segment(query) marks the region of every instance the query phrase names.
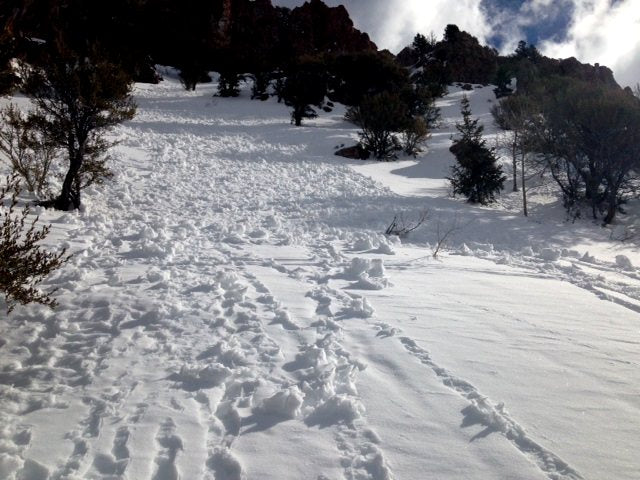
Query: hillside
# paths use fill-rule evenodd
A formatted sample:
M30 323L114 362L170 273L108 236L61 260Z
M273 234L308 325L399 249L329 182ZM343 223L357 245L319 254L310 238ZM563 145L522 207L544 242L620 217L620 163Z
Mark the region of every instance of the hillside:
M58 287L59 308L53 312L38 306L18 307L0 326L0 479L318 479L635 479L638 473L640 302L640 257L635 244L611 240L615 232L586 221L567 223L560 203L543 183L532 196L532 217L521 217L518 194L504 194L496 207L475 207L449 196L446 175L454 159L448 151L462 93L456 86L439 103L443 118L424 155L398 162L350 162L332 155L337 145L354 143L358 129L342 120L342 106L298 128L289 125L289 108L274 101L251 102L246 88L239 99L214 98L215 82L187 93L170 73L159 85L137 84L138 116L115 130L114 181L88 192L82 212L38 211L54 227L48 242L69 246L73 260L47 280L46 287ZM403 241L381 234L397 213L413 219L427 209L427 223ZM490 127L491 86L470 91L473 112ZM454 233L436 259L432 255L439 230Z

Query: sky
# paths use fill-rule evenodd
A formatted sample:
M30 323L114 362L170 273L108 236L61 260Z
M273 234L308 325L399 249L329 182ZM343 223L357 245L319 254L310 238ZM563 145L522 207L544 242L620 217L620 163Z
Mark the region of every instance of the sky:
M477 37L481 42L495 47L503 53L512 53L520 39L536 45L543 54L556 58L575 57L582 62L603 64L611 68L618 82L623 86L633 86L640 82L640 0L324 0L330 5L344 4L357 27L368 33L379 48L386 48L395 53L410 43L417 32L428 35L432 32L440 39L447 24L453 23ZM304 0L274 0L274 4L292 7L302 4Z

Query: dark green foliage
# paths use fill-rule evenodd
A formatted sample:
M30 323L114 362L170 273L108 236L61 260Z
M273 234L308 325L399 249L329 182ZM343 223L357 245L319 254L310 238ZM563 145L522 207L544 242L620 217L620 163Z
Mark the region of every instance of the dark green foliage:
M429 38L419 33L413 39L412 47L418 57L418 65L425 65L428 57L434 49L437 42L433 35Z
M224 71L220 73L218 87L218 96L223 97L238 97L240 92L240 86L241 77L239 73L234 71Z
M415 37L412 47L412 56L417 59L416 64L411 66L419 68L413 76L414 82L428 89L432 97L441 97L446 91L447 85L454 82L475 83L487 84L494 79L497 66L498 56L495 50L481 45L476 38L465 32L461 31L454 25L448 25L445 30L443 40L438 42L432 35L429 39L419 34Z
M257 72L259 73L252 74L251 77L253 81L251 99L257 99L263 101L267 100L269 97L269 93L268 91L271 79L271 74L267 72Z
M456 25L447 25L443 40L435 44L423 66L423 71L419 78L424 85L433 84L438 85L441 89L454 81L470 83L489 83L495 76L498 56L496 51L488 47L482 46L474 36L462 31Z
M44 67L34 67L23 88L36 107L33 117L34 124L48 141L66 151L69 165L60 194L55 200L46 204L61 210L78 209L81 204L80 191L89 184L101 181L107 171L105 165L105 154L110 145L103 136L112 127L134 116L135 106L130 96L131 79L118 65L112 63L95 47L80 53L61 43L55 42L49 46Z
M428 129L434 128L440 119L440 111L435 105L435 98L430 90L422 86L418 85L414 87L411 86L403 88L400 92L400 97L407 106L409 116L413 118L420 117L425 123Z
M211 82L211 78L208 73L206 68L203 65L196 62L190 62L186 61L179 65L181 84L189 91L195 91L196 87L198 83L207 83Z
M514 54L516 58L521 59L527 59L535 63L539 61L542 56L539 52L535 45L532 44L528 45L527 42L520 40Z
M370 96L387 91L399 91L411 85L408 71L396 62L393 56L386 53L370 52L355 53L339 55L331 62L330 69L331 76L329 87L329 97L333 100L349 106L358 106L365 96Z
M9 35L0 33L0 95L10 94L15 89L18 79L13 70L11 64L11 60L15 53L14 50L14 44L13 40Z
M462 137L455 140L449 150L456 156L457 165L453 166L450 179L453 189L454 195L460 194L465 196L470 203L488 204L494 201L496 196L502 188L506 178L503 174L501 166L497 164L497 159L493 149L486 146L486 142L482 137L484 127L480 125L477 119L472 119L468 98L463 96L462 105L463 123L455 125Z
M365 97L357 109L360 125L363 130L359 133L361 144L378 159L388 160L395 157L395 153L402 148L396 134L410 125L411 117L406 104L397 93L383 92L374 95Z
M50 273L61 266L68 260L64 249L58 253L47 252L39 243L44 240L49 232L50 226L36 227L38 218L28 222L30 211L28 206L22 209L17 208L18 197L20 190L19 183L15 177L8 177L4 186L0 187L0 223L0 291L4 294L8 313L11 313L17 304L39 303L51 307L56 307L56 301L51 296L52 292L47 293L40 291L37 287ZM4 202L8 198L8 205Z
M327 93L327 77L325 64L322 60L314 57L306 57L299 60L295 67L289 72L284 83L282 95L287 106L294 107L291 116L292 122L297 126L301 126L303 118L314 118L318 115L313 107L322 107Z
M502 65L497 69L495 78L493 82L496 86L494 90L495 96L499 99L503 97L511 95L513 93L513 89L510 86L512 79L513 74L510 68L506 65Z

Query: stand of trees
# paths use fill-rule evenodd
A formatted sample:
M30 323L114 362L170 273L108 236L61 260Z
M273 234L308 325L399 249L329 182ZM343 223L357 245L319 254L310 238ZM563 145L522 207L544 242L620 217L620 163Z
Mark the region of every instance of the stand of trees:
M593 219L601 219L604 224L612 223L628 199L636 194L640 153L640 100L627 90L571 78L553 76L538 80L523 93L505 98L493 111L496 124L511 132L511 145L515 177L516 163L520 163L521 176L523 184L523 200L526 215L526 193L524 185L527 166L532 164L550 174L562 193L564 205L573 216L578 216L583 207L587 207ZM536 160L532 162L526 162L527 156Z

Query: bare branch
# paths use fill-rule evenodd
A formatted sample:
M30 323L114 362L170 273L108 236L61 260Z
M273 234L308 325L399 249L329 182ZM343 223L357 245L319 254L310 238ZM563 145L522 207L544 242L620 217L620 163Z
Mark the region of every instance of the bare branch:
M428 210L421 211L418 218L415 222L406 221L403 213L395 215L391 223L385 231L385 235L395 235L404 238L408 236L408 234L423 225L428 217Z

